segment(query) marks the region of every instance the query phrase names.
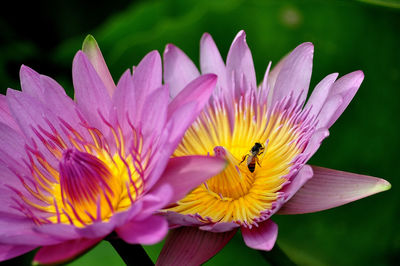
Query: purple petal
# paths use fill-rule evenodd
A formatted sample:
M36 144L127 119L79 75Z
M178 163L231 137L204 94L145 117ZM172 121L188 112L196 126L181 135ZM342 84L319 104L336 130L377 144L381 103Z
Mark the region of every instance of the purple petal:
M242 75L249 84L251 88L256 88L256 78L253 61L252 57L251 52L246 42L246 34L242 29L236 36L230 48L228 53L226 66L228 78L233 74L235 75L235 82L236 86L241 84ZM243 90L244 88L240 88Z
M104 126L99 116L99 112L107 119L111 105L111 98L107 91L106 87L87 57L81 50L76 55L73 61L72 73L73 75L73 82L75 90L75 99L79 108L93 126L97 127L98 129L102 129Z
M208 225L200 226L199 229L216 233L223 232L225 232L233 230L238 227L239 227L239 225L233 222L216 222L218 223Z
M170 203L178 201L185 196L188 192L202 183L211 177L217 174L224 169L226 165L226 161L223 159L215 157L201 156L185 156L183 157L175 157L170 159L166 168L163 174L152 190L157 189L164 184L170 184L173 189L173 195L169 202Z
M295 214L315 212L331 208L345 204L373 194L381 192L390 189L391 185L385 180L374 177L344 172L320 167L312 166L314 175L296 194L293 198L289 201L280 209L279 214Z
M69 224L44 224L33 228L34 231L42 234L48 236L50 236L61 241L58 242L63 242L65 241L77 239L82 237L76 230L76 226Z
M42 100L43 100L44 92L40 82L40 74L35 71L32 69L24 65L22 65L20 69L20 77L21 87L22 91L30 95L38 98Z
M80 117L78 115L79 111L75 102L67 95L62 87L54 80L47 76L41 75L40 78L41 85L44 91L45 99L44 103L48 109L52 110L52 113L57 114L58 117L60 117L74 128L79 128L81 121ZM86 133L80 132L81 135L85 135Z
M204 225L204 223L200 221L195 217L190 215L184 215L179 213L168 211L162 214L167 218L168 222L170 228L176 228L182 226L199 226Z
M13 129L19 132L20 132L19 126L18 126L16 122L12 116L8 106L7 99L5 95L0 94L0 123L3 123L7 125Z
M329 124L332 118L340 107L342 106L343 100L342 96L338 95L329 98L324 105L321 110L317 118L318 122L316 126L317 129L324 127L329 128Z
M260 93L261 95L260 100L263 99L267 99L269 92L270 88L271 88L268 81L269 81L270 70L271 66L271 61L270 61L265 72L263 80L260 86Z
M120 227L115 230L120 238L121 238L126 242L132 244L140 244L151 245L156 243L160 241L164 238L167 233L168 229L168 223L164 217L158 216L153 215L144 220L138 221L131 221Z
M7 98L10 109L21 130L24 134L28 143L32 144L33 140L37 145L38 149L44 156L51 165L55 164L56 162L55 158L52 153L48 150L35 132L40 131L39 127L48 132L52 132L52 128L49 126L49 122L55 128L63 139L67 139L63 130L61 129L58 117L63 117L66 115L62 113L55 113L56 110L52 110L46 106L39 100L27 94L9 89L7 92Z
M116 87L104 59L99 47L96 41L92 35L88 35L85 39L83 43L82 50L86 55L96 71L103 82L110 96L112 96Z
M199 265L204 263L218 253L232 238L235 234L236 230L223 233L214 233L200 230L195 227L182 227L170 231L168 235L164 246L157 260L156 265Z
M65 263L77 257L83 253L91 249L103 239L99 238L97 239L80 239L68 241L57 245L49 246L45 246L39 249L34 258L33 264L39 264L43 265L50 264L60 264Z
M194 64L187 56L184 52L172 44L168 44L165 49L163 57L164 57L164 83L169 85L171 98L175 98L184 87L189 83L200 75L200 74L197 68Z
M92 239L98 238L102 238L106 236L112 232L114 230L115 226L115 222L111 220L107 222L96 222L87 226L81 228L77 228L76 231L81 237Z
M335 121L336 121L346 108L358 90L364 78L364 75L362 71L355 71L344 76L337 80L333 85L331 89L331 92L328 99L337 95L339 95L344 99L340 105L327 123L328 128L333 125Z
M171 196L172 198L174 192L173 189L170 184L168 184L164 183L164 184L158 186L154 188L150 191L145 194L141 199L139 199L143 205L140 214L139 214L135 216L135 220L139 220L147 217L166 206L170 201L171 203Z
M187 103L192 102L196 103L197 107L193 116L194 120L207 102L215 87L217 80L217 76L213 74L207 74L199 77L188 84L171 102L168 107L168 118L179 109L179 108Z
M153 135L155 136L159 136L160 132L163 128L165 124L167 116L167 111L169 99L169 93L168 86L164 85L153 92L153 93L149 94L143 106L142 115L140 120L142 125L142 131L143 135L149 137Z
M111 115L111 120L114 125L119 125L123 132L129 132L130 135L131 131L128 121L129 120L134 126L138 125L136 121L137 117L136 99L132 76L130 71L128 68L121 77L114 92L112 99L112 104L113 106Z
M334 73L327 76L321 81L320 81L314 89L311 95L306 104L305 109L311 109L310 111L310 115L312 115L317 116L321 110L330 92L330 90L338 75L338 73Z
M35 246L50 245L55 244L60 242L60 240L48 235L43 234L40 232L33 231L36 226L31 219L17 214L4 212L2 211L0 214L1 215L0 222L0 243L7 245L24 245ZM5 191L0 191L2 193Z
M8 156L4 157L1 157L0 160L9 165L8 161L11 162L11 159L18 161L18 164L20 164L22 158L26 158L26 152L24 148L25 143L22 136L16 131L12 128L5 124L0 123L0 150L4 152ZM16 166L12 162L11 166L12 165Z
M300 96L300 101L303 103L307 95L308 90L312 71L313 56L314 48L311 43L303 43L294 49L285 59L277 77L273 90L272 100L272 104L282 99L288 95L293 94L294 99Z
M163 85L161 84L162 78L162 74L161 57L157 51L152 51L146 55L135 69L133 73L133 83L135 90L137 114L137 118L141 118L141 110L143 109L143 105L146 98L157 89Z
M279 74L288 56L289 55L285 55L271 70L268 76L268 83L271 89L270 94L272 94L272 91L275 86L276 81Z
M292 198L303 185L313 177L313 169L308 165L304 165L299 171L295 177L293 177L289 184L288 184L281 190L284 194L284 202L286 202Z
M189 127L196 117L196 110L198 109L196 103L191 102L182 106L173 113L166 124L165 129L160 136L159 145L160 149L156 152L154 152L154 156L147 167L151 172L147 175L148 177L146 181L146 188L150 189L157 182L164 170L167 164L169 159L174 151L181 140L188 127Z
M8 245L0 244L0 262L6 260L13 258L28 252L36 248L35 246L19 245Z
M259 224L258 223L258 227L253 226L251 229L243 227L241 227L242 235L245 242L248 247L259 250L270 251L273 247L276 241L278 233L278 225L269 219Z
M202 74L213 73L217 75L218 77L217 87L221 87L223 89L227 89L227 83L226 68L223 60L221 56L215 43L210 34L204 33L201 39L200 44L200 66Z
M310 139L305 150L304 150L303 154L305 154L309 157L308 158L306 161L313 156L320 146L323 140L329 136L329 131L325 128L321 128L317 130L316 130Z

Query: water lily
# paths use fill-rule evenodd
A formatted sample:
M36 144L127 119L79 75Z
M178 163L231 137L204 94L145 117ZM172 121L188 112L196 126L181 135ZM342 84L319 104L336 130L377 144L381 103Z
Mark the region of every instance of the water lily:
M338 73L328 75L316 86L307 102L306 101L312 70L313 46L310 42L299 45L270 71L270 62L261 83L258 87L251 53L247 45L245 33L241 31L236 36L229 50L225 64L211 36L204 33L200 43L200 63L201 73L214 73L218 75L217 86L210 100L198 118L188 130L173 156L204 155L211 154L225 159L229 162L225 170L209 179L164 211L172 227L182 227L171 232L158 260L158 264L198 265L206 261L225 245L239 228L247 246L260 250L271 250L277 238L278 226L270 219L273 214L293 214L314 212L338 206L390 188L390 184L382 179L307 165L307 161L318 149L323 139L327 137L329 129L349 104L364 78L363 71L355 71L337 79ZM177 96L189 81L198 77L200 73L191 60L179 48L168 44L164 53L164 80L171 85L171 93Z
M192 123L207 101L216 83L216 76L212 74L203 75L189 83L174 100L170 100L168 85L162 85L162 67L160 55L155 51L148 53L133 71L127 70L116 85L111 77L94 37L89 36L84 42L83 51L79 51L74 58L72 69L75 97L74 101L66 95L63 89L56 81L25 66L21 66L20 75L22 91L8 89L7 95L0 98L0 262L38 248L34 261L41 264L65 262L91 248L111 233L131 244L152 244L161 240L168 231L166 218L153 213L161 208L181 198L191 189L222 170L226 163L223 159L207 156L180 156L170 159L185 131ZM182 182L181 178L188 175L193 177ZM182 97L193 93L197 96L192 98Z

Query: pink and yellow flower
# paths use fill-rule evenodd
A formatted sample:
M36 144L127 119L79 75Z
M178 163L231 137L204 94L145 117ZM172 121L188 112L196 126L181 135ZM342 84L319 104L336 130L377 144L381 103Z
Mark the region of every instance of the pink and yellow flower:
M291 214L313 212L335 207L390 188L390 184L382 179L306 165L307 161L318 149L323 139L329 135L328 130L343 112L357 91L364 77L363 72L357 70L338 79L338 73L330 74L318 84L305 105L311 76L314 47L311 43L303 43L296 48L270 71L270 63L261 84L257 86L252 57L245 39L245 33L241 30L233 41L225 64L211 36L204 33L200 43L200 65L202 73L213 73L218 75L217 86L210 100L198 118L188 130L173 156L204 155L211 154L229 161L226 169L197 187L174 205L164 210L172 227L187 226L194 227L175 230L171 233L157 263L166 265L173 260L176 265L189 262L194 265L202 263L224 246L239 227L247 247L262 250L271 250L277 238L278 226L270 219L273 214ZM164 79L171 87L173 95L177 95L189 81L198 77L200 73L190 59L177 47L168 44L164 53ZM226 233L213 234L206 231Z
M22 91L9 89L6 96L0 96L0 260L6 260L39 247L34 260L41 264L61 262L72 258L95 245L113 231L125 241L132 244L151 244L160 241L168 230L166 219L154 212L181 198L191 189L222 170L226 163L223 159L207 156L178 156L170 159L185 132L203 108L216 84L216 76L212 74L203 75L189 83L172 102L168 86L162 84L162 68L160 55L155 51L148 53L133 71L127 70L115 86L95 40L90 35L84 42L83 51L79 51L74 58L72 70L75 93L75 101L69 98L59 84L49 77L40 74L25 66L21 67L20 75ZM181 178L188 175L194 178L181 182ZM197 97L184 97L194 93Z

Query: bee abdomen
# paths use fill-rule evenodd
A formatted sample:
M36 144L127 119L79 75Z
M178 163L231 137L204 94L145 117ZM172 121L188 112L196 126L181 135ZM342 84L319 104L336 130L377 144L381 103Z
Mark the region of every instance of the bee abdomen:
M253 173L255 169L255 163L251 163L247 165L249 166L248 167L249 171Z

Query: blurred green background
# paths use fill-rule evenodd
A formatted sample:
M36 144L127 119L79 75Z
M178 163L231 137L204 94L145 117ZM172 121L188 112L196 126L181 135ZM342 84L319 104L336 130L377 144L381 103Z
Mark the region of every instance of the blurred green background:
M327 74L338 72L342 75L357 69L364 70L365 80L355 98L342 116L331 129L331 134L311 160L312 164L385 178L393 184L391 190L338 208L313 214L272 217L279 225L278 243L293 261L300 265L400 265L400 193L399 158L400 40L400 3L395 0L388 1L372 0L357 1L309 0L300 1L220 0L199 1L189 0L157 1L136 1L118 0L92 3L74 0L70 1L33 1L26 5L16 3L1 9L0 26L0 89L3 94L7 87L19 88L18 75L20 65L25 64L59 81L72 97L71 63L85 36L90 33L96 37L116 82L125 69L137 64L144 55L155 48L162 53L166 43L173 43L180 47L198 64L200 38L203 32L211 33L224 58L236 33L242 29L246 30L248 43L252 51L259 82L269 61L276 62L288 52L302 42L311 41L315 46L312 88ZM238 234L223 250L205 265L237 265L266 264L258 252L247 248ZM69 265L123 265L122 261L109 244L105 242ZM26 263L33 256L29 254L1 264L17 265ZM160 244L146 248L155 260L161 248Z

